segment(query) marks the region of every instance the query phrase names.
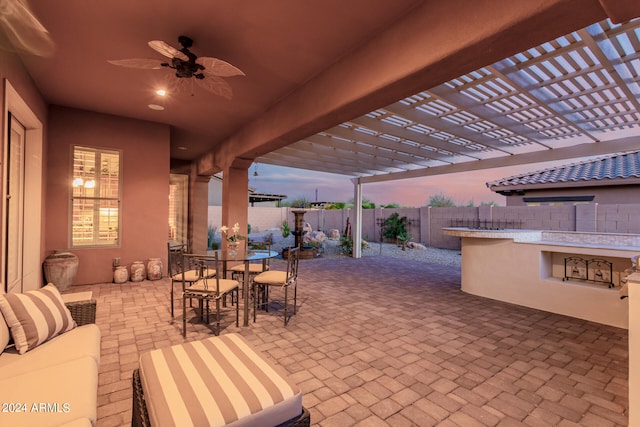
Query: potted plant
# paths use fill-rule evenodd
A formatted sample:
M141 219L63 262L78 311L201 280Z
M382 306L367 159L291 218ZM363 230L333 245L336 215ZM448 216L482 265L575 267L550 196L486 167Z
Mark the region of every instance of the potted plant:
M285 219L282 223L282 236L283 238L287 238L290 234L290 229L287 221Z

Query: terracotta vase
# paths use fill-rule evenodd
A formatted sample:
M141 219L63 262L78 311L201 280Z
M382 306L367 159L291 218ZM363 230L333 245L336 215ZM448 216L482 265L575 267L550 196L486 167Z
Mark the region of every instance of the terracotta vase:
M61 291L63 291L73 284L76 276L79 262L78 257L74 254L65 250L55 250L53 254L49 255L44 261L43 268L46 281L53 284Z
M132 263L131 268L131 275L130 280L133 282L138 282L143 281L146 277L146 269L144 263L141 261L136 261Z
M114 271L114 283L119 284L126 283L129 279L129 274L126 266L115 267L117 268Z
M161 258L150 258L147 264L147 280L158 280L162 278L162 272L163 266Z

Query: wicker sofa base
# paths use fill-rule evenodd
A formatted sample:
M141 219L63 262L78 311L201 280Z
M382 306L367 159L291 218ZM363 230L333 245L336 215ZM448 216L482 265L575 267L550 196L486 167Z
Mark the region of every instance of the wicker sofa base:
M133 394L132 411L132 427L151 427L144 398L144 393L141 385L140 378L139 369L135 369L133 372L132 381ZM291 419L286 422L275 427L310 427L310 414L307 409L303 407L303 410L300 416Z
M95 323L96 311L96 302L95 298L90 300L73 302L69 302L65 303L77 325L81 326L86 324Z

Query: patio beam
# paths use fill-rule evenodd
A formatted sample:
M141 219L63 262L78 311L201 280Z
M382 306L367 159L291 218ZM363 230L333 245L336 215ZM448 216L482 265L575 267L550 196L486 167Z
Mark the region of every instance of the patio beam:
M417 170L362 177L360 182L365 183L379 182L428 176L495 168L542 162L571 159L608 154L630 150L636 150L640 143L640 137L633 137L594 143L586 143L565 147L538 151L469 162L464 162L443 166L439 166Z

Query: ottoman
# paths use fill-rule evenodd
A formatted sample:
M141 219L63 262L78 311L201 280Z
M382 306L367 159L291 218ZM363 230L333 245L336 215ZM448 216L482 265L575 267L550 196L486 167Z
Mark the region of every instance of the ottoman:
M310 426L309 412L302 407L302 393L298 386L291 382L282 370L254 348L244 337L236 334L224 335L150 351L141 355L138 369L133 372L133 426L167 427L172 426L276 426L280 425L299 426Z

